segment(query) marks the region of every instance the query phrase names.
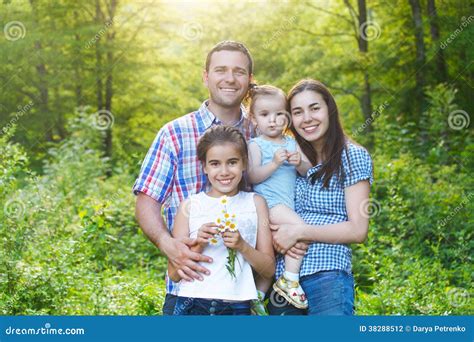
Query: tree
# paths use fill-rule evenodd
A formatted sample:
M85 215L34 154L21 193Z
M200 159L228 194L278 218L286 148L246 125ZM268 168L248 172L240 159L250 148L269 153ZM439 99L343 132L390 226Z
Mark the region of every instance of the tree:
M432 41L438 48L436 50L437 55L436 58L436 70L435 75L439 83L440 82L446 82L448 78L448 74L444 54L444 49L439 48L440 42L440 35L439 20L435 3L435 0L427 0L427 11L429 19L430 25L430 29Z
M415 93L415 98L418 103L418 111L423 110L425 101L424 100L424 93L423 89L425 85L424 73L422 70L425 66L426 53L425 48L423 26L421 8L419 0L409 0L410 8L411 6L413 25L414 23L414 32L416 52L415 67L415 72L414 74L416 82Z

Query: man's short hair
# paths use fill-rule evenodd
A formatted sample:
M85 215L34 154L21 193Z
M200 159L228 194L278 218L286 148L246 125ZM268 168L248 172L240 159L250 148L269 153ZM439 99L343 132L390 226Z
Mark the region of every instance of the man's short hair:
M208 73L211 60L212 54L219 51L239 51L246 55L249 61L249 75L253 74L253 60L251 55L249 51L246 46L242 43L234 41L222 41L214 46L209 52L207 56L206 61L205 69Z

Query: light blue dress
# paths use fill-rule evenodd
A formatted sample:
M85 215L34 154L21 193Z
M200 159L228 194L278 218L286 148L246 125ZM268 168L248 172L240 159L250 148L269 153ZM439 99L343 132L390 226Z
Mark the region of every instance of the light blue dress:
M254 184L253 190L265 198L270 209L278 204L283 204L294 210L294 202L296 178L297 174L296 167L285 161L271 176L264 181L258 184ZM264 165L272 161L275 152L279 149L283 148L290 152L296 151L296 142L294 138L288 136L284 136L285 141L283 144L279 144L266 140L262 137L258 137L250 140L258 145L261 152L261 165Z

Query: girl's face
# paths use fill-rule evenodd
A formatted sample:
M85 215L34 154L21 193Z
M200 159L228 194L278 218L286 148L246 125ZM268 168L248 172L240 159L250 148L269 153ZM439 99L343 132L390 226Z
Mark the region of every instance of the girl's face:
M321 94L310 90L306 90L294 96L291 101L290 105L291 109L292 121L296 131L301 137L313 144L322 142L329 126L329 122L328 107Z
M282 96L276 95L265 95L257 98L253 106L252 121L254 125L258 128L261 134L269 138L274 139L280 138L289 121L287 116L286 105L286 100Z
M239 184L243 176L243 172L245 169L245 165L240 151L236 145L231 143L226 143L222 145L215 145L208 150L206 154L206 162L204 166L204 170L212 186L209 196L218 197L225 195L230 196L236 195L239 190Z

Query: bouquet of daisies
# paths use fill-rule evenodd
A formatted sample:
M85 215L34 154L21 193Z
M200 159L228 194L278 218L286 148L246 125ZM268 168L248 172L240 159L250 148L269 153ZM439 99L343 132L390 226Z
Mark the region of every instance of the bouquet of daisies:
M222 238L222 235L227 231L232 232L236 232L238 229L236 223L236 215L232 214L227 211L227 202L228 204L227 196L223 196L220 198L220 202L223 206L220 216L215 221L218 226L218 231L210 240L210 245L217 245ZM231 248L227 247L228 252L226 268L228 271L232 278L236 279L235 270L235 261L238 261L237 256L237 251Z

